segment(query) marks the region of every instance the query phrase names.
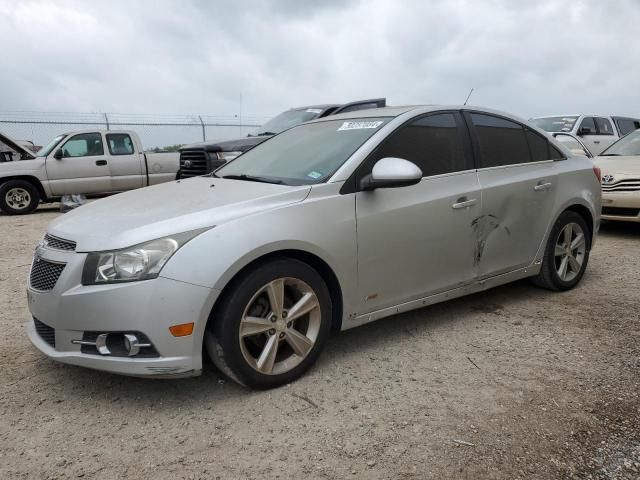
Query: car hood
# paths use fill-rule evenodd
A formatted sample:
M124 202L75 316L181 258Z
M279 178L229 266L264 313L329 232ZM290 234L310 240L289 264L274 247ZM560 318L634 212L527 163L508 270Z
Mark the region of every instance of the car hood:
M59 217L49 225L48 234L77 242L76 250L80 252L120 249L172 234L220 225L239 217L303 201L310 191L311 186L288 186L236 180L230 180L207 177L196 177L191 179L167 183L123 193L89 203Z
M613 174L640 175L640 156L619 156L621 157L613 156L609 157L605 156L600 156L593 159L596 165L601 168L603 174Z
M202 149L213 152L224 152L239 151L244 152L272 137L264 135L265 136L258 136L246 137L238 139L218 142L204 142L192 144L183 147L179 150Z

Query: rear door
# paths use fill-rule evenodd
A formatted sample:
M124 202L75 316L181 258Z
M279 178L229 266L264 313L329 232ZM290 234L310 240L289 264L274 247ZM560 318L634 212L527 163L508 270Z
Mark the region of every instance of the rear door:
M53 153L46 158L46 170L53 195L97 193L111 191L111 177L102 135L100 132L92 132L73 135L63 142L59 148L62 152L62 156L59 160L54 158ZM58 151L57 147L54 152Z
M362 313L369 313L376 310L471 283L475 275L473 258L475 245L472 222L481 212L479 184L473 161L466 127L460 112L435 112L413 120L393 132L361 166L358 172L359 179L368 174L376 161L388 157L396 157L411 161L420 167L424 176L420 183L409 187L379 189L356 192L359 294L364 304Z
M110 155L109 162L111 177L112 191L124 191L139 188L145 186L146 173L143 169L142 158L142 153L137 152L132 137L127 133L108 133L105 135L108 149Z
M523 125L502 117L477 112L466 112L465 116L471 128L475 154L479 163L478 176L482 194L482 212L473 220L477 246L475 261L479 269L480 278L484 278L508 272L528 265L533 261L547 229L556 194L556 168L552 157L562 157L561 153L543 136Z

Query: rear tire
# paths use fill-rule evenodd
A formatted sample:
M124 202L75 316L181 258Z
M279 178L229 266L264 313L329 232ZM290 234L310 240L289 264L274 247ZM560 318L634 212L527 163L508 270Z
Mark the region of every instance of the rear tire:
M330 334L332 317L330 292L320 274L310 266L298 260L283 258L258 265L235 279L221 299L221 305L214 309L205 333L205 343L209 356L218 369L235 381L250 388L259 389L268 389L292 382L303 375L317 360Z
M30 182L23 180L10 180L0 185L0 209L6 213L12 215L18 215L31 213L37 208L40 202L40 195L38 189Z
M533 283L540 287L556 291L564 291L574 288L581 280L585 272L588 262L591 244L591 239L588 226L584 218L576 212L570 211L565 211L560 216L551 230L544 253L541 269L538 275L532 279Z

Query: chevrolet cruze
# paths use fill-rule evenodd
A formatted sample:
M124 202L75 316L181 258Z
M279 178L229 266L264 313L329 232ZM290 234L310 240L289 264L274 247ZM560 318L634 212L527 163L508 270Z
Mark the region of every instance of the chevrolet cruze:
M585 156L576 156L543 132L510 115L480 108L427 106L369 110L334 116L294 127L270 139L209 175L129 192L88 204L52 221L36 250L28 282L28 335L35 346L53 360L133 376L188 376L200 373L205 353L227 376L251 388L271 388L299 378L317 360L332 331L344 330L378 319L525 278L554 291L573 288L583 276L598 228L601 205L599 172Z

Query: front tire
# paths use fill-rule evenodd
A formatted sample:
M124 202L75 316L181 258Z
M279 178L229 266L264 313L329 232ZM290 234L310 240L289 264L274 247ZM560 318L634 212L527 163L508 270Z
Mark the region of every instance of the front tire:
M332 311L330 294L324 280L312 267L298 260L283 258L258 265L234 280L210 319L205 336L207 350L214 364L225 374L242 385L257 389L268 389L292 382L303 375L315 362L323 349L331 330Z
M533 278L533 282L540 287L556 291L565 291L573 288L581 281L587 266L591 245L588 225L583 217L574 211L565 211L560 216L552 229L548 239L543 259L541 270L537 276Z
M6 213L12 215L18 215L31 213L38 207L40 200L40 195L37 188L31 183L23 180L10 180L0 185L0 209Z

